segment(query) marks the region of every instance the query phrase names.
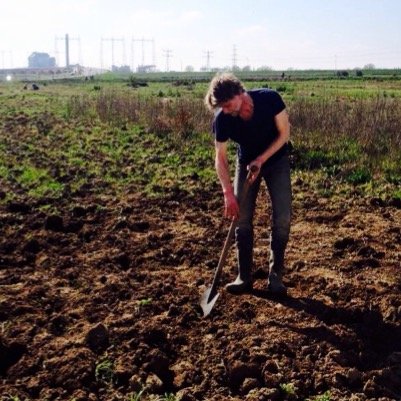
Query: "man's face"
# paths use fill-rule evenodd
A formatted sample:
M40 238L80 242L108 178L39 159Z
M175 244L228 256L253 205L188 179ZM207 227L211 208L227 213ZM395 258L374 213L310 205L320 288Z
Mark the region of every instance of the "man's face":
M229 114L232 116L238 116L240 109L241 109L242 101L241 95L236 95L231 99L225 102L220 105L224 114Z

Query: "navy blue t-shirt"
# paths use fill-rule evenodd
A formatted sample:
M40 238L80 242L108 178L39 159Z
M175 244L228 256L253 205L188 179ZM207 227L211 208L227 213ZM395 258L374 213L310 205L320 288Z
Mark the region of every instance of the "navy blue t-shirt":
M251 119L246 121L237 116L236 117L223 113L221 109L215 117L213 124L213 131L217 142L225 142L230 138L238 144L238 156L241 163L249 163L265 151L278 136L278 131L274 119L275 116L285 109L285 105L281 97L277 92L267 89L254 89L246 92L252 97L254 105L254 111ZM287 152L287 144L280 148L272 157L268 159L267 163L272 162Z

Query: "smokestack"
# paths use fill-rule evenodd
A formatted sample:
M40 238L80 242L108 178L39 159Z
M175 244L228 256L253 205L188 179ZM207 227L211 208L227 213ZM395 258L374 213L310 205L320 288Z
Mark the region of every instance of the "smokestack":
M70 64L69 59L69 36L67 33L65 36L65 44L66 60L66 67L68 68Z

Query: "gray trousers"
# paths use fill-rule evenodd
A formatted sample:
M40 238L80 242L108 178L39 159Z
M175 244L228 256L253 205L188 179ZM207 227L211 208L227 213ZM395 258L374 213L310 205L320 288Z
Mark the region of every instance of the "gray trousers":
M262 178L265 180L272 207L270 252L269 271L274 271L281 274L284 266L284 256L289 237L290 228L292 196L290 174L290 168L288 155L285 155L267 166L263 166L257 178L250 188L243 202L237 227L235 233L236 247L237 245L238 269L240 278L244 281L250 281L252 272L253 260L253 245L254 241L253 226L253 220L256 202ZM241 197L242 188L248 172L245 164L242 164L237 161L234 187L237 198Z

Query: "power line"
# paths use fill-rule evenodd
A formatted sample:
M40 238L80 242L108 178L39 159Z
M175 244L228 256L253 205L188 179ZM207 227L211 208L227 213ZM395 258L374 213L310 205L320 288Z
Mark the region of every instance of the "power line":
M233 70L236 69L237 65L237 50L236 45L233 45L232 63L232 68Z
M208 50L205 52L206 56L206 70L209 71L210 71L210 59L213 53L214 52L212 52Z
M167 49L163 50L163 51L166 58L166 72L170 71L169 70L169 60L172 56L172 50L170 49Z
M116 38L112 37L110 38L101 38L101 68L103 69L104 65L103 64L103 42L111 42L111 67L115 66L115 43L119 41L122 45L122 64L125 65L125 39L123 38Z
M78 43L78 64L83 65L81 47L81 42L79 37L70 37L68 33L63 37L60 37L56 36L55 39L55 55L57 62L58 65L60 65L59 53L58 48L58 41L63 41L65 46L65 62L67 69L70 65L70 42L73 41L77 41Z
M156 65L155 58L155 42L153 38L151 39L135 39L134 36L131 40L131 67L133 71L135 70L134 61L135 61L134 57L135 53L135 43L138 43L137 42L141 44L141 65L143 69L145 65L145 44L149 43L150 45L151 43L152 51L152 60L151 64L154 66Z

